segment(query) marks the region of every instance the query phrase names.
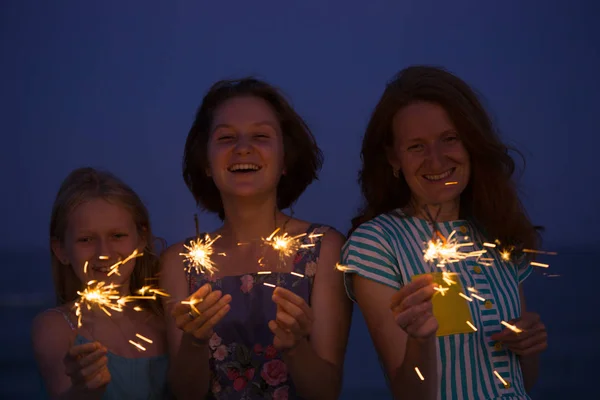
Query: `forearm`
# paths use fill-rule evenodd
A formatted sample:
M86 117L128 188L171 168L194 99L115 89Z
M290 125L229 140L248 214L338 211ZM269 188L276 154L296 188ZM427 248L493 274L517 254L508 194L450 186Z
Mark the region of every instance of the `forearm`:
M289 352L283 354L283 359L287 366L299 396L300 397L309 400L334 399L338 399L341 383L341 369L319 357L307 340L303 340L296 348Z
M405 400L417 399L421 400L430 399L435 400L439 390L437 372L437 338L422 340L414 339L409 337L407 341L404 359L401 366L397 370L390 380L394 398ZM414 368L418 368L424 378L422 381Z
M182 337L178 353L173 359L169 372L169 379L172 390L176 398L182 400L203 398L208 393L209 387L209 349L207 344L196 342L192 336L185 333Z
M536 382L538 378L539 370L539 355L534 355L530 356L520 356L519 360L523 376L524 384L526 391L528 392L532 389Z

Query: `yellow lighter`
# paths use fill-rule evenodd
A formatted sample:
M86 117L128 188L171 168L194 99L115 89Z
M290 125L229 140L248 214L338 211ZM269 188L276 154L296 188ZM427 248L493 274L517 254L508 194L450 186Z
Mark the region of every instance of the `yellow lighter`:
M433 308L433 312L438 322L439 327L437 333L437 337L455 334L475 332L469 325L473 321L468 302L469 301L459 294L464 293L462 284L456 273L449 272L445 274L442 272L433 272L428 274L413 275L412 279L425 275L431 275L434 279L434 283L441 287L442 291L436 292L432 300Z

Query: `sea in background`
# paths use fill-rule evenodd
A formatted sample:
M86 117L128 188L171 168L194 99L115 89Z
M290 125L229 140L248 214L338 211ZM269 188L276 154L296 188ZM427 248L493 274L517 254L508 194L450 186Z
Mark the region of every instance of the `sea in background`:
M595 293L597 285L594 276L600 256L599 250L574 249L555 249L559 255L544 258L550 265L549 269L537 269L526 282L527 305L530 310L540 313L547 327L549 335L549 349L542 355L540 377L532 395L533 399L584 399L594 397L600 354L600 297ZM53 296L48 253L44 250L28 251L0 251L2 272L0 284L0 399L45 399L44 390L33 360L30 342L30 327L32 318L45 308L52 306ZM373 399L386 399L390 398L368 331L359 310L355 307L350 340L348 347L345 366L344 388L341 399L346 400ZM544 273L561 275L550 278Z

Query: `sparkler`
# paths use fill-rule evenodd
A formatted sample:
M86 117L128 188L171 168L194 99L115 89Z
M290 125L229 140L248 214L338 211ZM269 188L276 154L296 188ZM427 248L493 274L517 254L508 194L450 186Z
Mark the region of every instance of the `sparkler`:
M476 251L464 252L460 250L462 247L473 246L475 243L461 243L454 237L455 231L452 231L448 238L445 239L437 227L436 221L429 212L428 208L424 208L434 229L432 237L423 251L425 261L432 261L437 260L437 267L445 268L446 264L463 260L472 257L476 257L478 262L483 265L487 265L491 266L494 259L480 257L488 251L484 249ZM472 287L467 287L470 296L463 293L458 294L471 303L474 298L485 303L485 299L477 294L477 290ZM504 261L510 261L515 248L514 245L506 248L499 248L499 252L500 258ZM518 334L524 331L513 324L501 320L501 324L514 332ZM521 253L531 253L551 255L556 255L556 252L545 251L526 249L522 249ZM496 239L495 243L483 242L483 248L496 249L501 245L500 241ZM548 268L549 264L532 261L528 265L535 267ZM511 385L495 370L493 372L506 388ZM444 271L443 281L449 286L454 283ZM448 289L441 286L433 288L443 296ZM472 322L467 320L466 323L473 331L479 330ZM415 367L416 372L423 381L423 377L419 370ZM341 271L345 270L342 265Z
M437 226L437 218L433 218L429 210L429 206L425 206L424 211L428 218L430 223L433 227L432 239L428 241L426 247L423 251L424 255L424 261L431 262L437 261L437 266L443 268L448 263L458 262L467 258L478 257L486 253L486 249L466 252L460 250L465 247L471 247L475 244L472 242L460 243L455 236L456 231L452 231L446 239ZM438 213L442 210L439 208Z
M119 301L121 297L117 289L118 285L109 284L107 285L102 281L90 280L82 291L78 291L77 294L81 296L74 304L75 315L76 315L78 322L78 327L82 327L82 308L85 307L89 310L95 307L101 310L109 316L111 316L110 310L121 312L123 311L123 305Z
M424 257L425 261L430 262L437 261L437 267L443 267L448 263L452 263L473 257L480 257L481 255L486 253L486 250L477 250L466 252L460 250L461 248L473 246L474 242L459 243L457 239L454 236L457 231L453 231L448 237L449 238L439 239L432 238L427 244L427 246L424 250ZM435 234L442 235L437 230Z
M144 254L135 249L130 255L123 260L119 261L111 266L107 275L108 276L112 276L110 275L115 274L120 275L118 271L118 269L120 266L125 264L131 260L135 258L143 256ZM108 259L108 257L106 256L101 256L98 258L103 259ZM105 257L107 258L102 258Z
M73 306L74 311L77 318L77 325L80 329L83 324L83 309L89 310L98 309L102 311L111 318L112 316L111 311L119 312L123 312L127 303L139 300L156 300L158 296L166 297L170 295L162 290L148 285L141 287L135 295L122 296L119 291L120 285L94 280L90 280L82 291L78 291L79 298L75 302ZM136 249L129 256L110 267L108 276L114 273L118 274L118 268L133 259L144 255ZM147 349L139 343L129 340L129 342L141 351L145 351ZM153 341L136 332L137 337L149 343ZM89 262L87 260L84 265L84 273L87 274ZM136 305L132 309L139 312L144 309ZM99 256L98 258L102 260L107 260L110 256Z
M211 275L218 271L214 262L211 257L214 251L212 247L213 243L221 237L220 234L213 238L206 234L204 239L199 238L191 241L189 246L184 244L184 247L189 251L185 253L179 253L179 255L184 256L188 263L186 267L187 273L194 269L198 275L205 272Z
M212 275L218 270L212 258L214 252L213 247L213 243L221 237L220 234L213 238L206 234L203 240L200 237L197 214L194 215L196 230L196 239L191 241L189 246L184 244L185 249L189 251L185 253L179 253L179 255L184 256L187 261L186 271L189 273L193 268L197 274L206 273ZM218 253L218 255L226 256L226 253Z
M294 236L290 236L286 233L288 232L278 235L277 234L282 228L277 228L266 238L261 239L263 244L272 248L276 251L279 257L279 262L283 263L287 257L289 257L296 253L301 248L315 247L314 243L303 244L300 238L307 236L308 233L304 233ZM323 234L319 234L312 233L308 235L311 240L322 235Z

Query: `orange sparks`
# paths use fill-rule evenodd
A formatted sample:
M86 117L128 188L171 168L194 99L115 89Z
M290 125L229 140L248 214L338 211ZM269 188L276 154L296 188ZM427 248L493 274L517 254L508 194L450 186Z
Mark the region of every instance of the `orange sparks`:
M505 326L511 330L516 333L520 333L523 332L522 330L514 325L510 324L509 323L505 321L501 321L501 324Z
M447 242L446 238L442 235L440 231L436 230L435 232L438 237L439 237L442 242L443 245L446 245L447 243Z
M547 264L536 262L530 262L531 267L532 266L536 266L544 268L548 268L550 266Z
M522 251L525 253L533 253L540 254L553 255L557 255L557 252L546 251L527 249L523 249Z
M444 293L450 289L441 286L437 286L433 288L435 290L441 294L443 296L445 296L446 293Z
M202 298L198 299L194 298L189 299L191 300L187 300L181 301L181 304L189 305L192 310L197 314L201 314L199 310L195 307L195 304L197 304L203 301L203 299Z
M500 253L501 258L505 261L509 261L510 260L511 252L507 250L502 250Z
M450 181L445 183L446 186L452 185L456 185L459 183L456 181Z
M132 340L128 340L130 341L128 342L137 348L142 351L146 351L146 348L144 347L140 344Z
M469 297L467 296L463 293L459 293L459 297L460 296L464 298L470 302L474 301Z
M466 321L467 325L469 325L469 327L470 327L475 331L477 331L477 329L470 321Z
M493 371L494 373L502 383L505 387L508 387L509 385L507 381L503 379L501 375L495 370Z
M421 372L420 371L418 367L415 367L415 370L420 379L420 380L424 381L425 379Z
M469 247L475 244L471 242L459 243L455 236L456 231L454 231L446 238L438 231L436 229L435 234L441 238L439 239L432 239L427 243L427 247L424 251L424 260L430 262L436 260L438 267L443 267L448 263L458 262L467 258L474 257L478 258L486 252L486 250L480 250L465 252L461 251L461 247Z
M148 343L152 344L153 342L152 340L138 333L136 333L136 337L137 337L147 342Z
M341 272L348 272L353 270L349 267L345 265L339 264L341 263L336 263L335 268L336 269Z
M211 257L214 251L213 252L212 244L222 236L219 235L211 239L207 233L203 241L200 237L191 241L189 246L184 244L184 248L189 251L185 253L178 253L188 261L188 265L186 269L189 273L193 268L197 274L202 273L214 274L217 270L214 262ZM217 255L225 255L225 253L220 253Z
M131 260L135 258L140 257L144 255L144 253L139 253L137 249L135 249L128 257L123 260L119 261L111 266L107 275L108 276L115 274L120 275L118 271L118 269L120 266L125 264Z
M471 298L472 297L483 302L485 302L485 298L482 297L476 294L471 294Z
M265 286L272 287L276 287L276 285L269 283L264 282L263 285Z

